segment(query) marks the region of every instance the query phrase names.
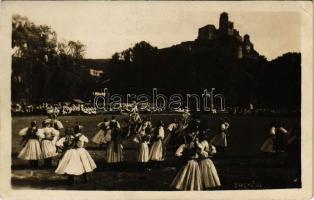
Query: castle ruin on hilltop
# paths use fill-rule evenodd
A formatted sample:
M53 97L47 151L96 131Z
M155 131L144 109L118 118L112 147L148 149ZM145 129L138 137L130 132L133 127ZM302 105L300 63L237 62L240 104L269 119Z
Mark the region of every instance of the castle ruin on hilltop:
M220 15L219 23L219 27L217 30L214 24L209 24L203 27L199 28L198 32L198 36L196 40L196 41L201 42L205 42L220 39L220 40L224 40L228 38L235 38L238 44L237 53L237 58L241 59L241 58L245 57L252 58L256 58L260 55L254 50L254 46L250 40L250 36L247 34L242 38L238 30L234 28L234 23L231 21L229 21L228 13L224 12Z

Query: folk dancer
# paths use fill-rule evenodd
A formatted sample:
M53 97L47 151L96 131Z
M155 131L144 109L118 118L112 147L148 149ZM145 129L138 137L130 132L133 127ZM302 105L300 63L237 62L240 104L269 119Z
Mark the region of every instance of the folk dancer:
M215 188L221 186L220 180L215 166L212 160L213 156L216 152L216 148L212 145L207 142L205 133L203 131L196 139L196 144L198 148L199 159L198 163L199 163L200 170L202 183L204 189L210 189Z
M82 134L82 126L78 125L74 127L74 134L61 138L57 143L58 146L63 146L65 149L65 153L59 163L55 173L60 174L67 174L69 178L70 184L75 184L75 176L79 176L83 174L84 178L84 182L88 181L87 173L91 172L96 168L96 164L88 152L84 149L85 143L88 143L88 138Z
M147 165L150 158L149 155L149 146L151 138L151 133L152 125L149 119L150 118L145 118L145 120L142 125L141 125L137 135L134 137L133 141L138 144L139 144L138 151L137 161L141 164L141 166L145 171L149 171L148 165Z
M220 150L225 151L228 146L227 136L228 134L230 125L229 124L226 120L226 118L222 119L221 120L219 129L220 133L219 133L209 142L219 149L222 149Z
M53 128L49 122L45 121L43 121L43 128L41 129L44 136L41 141L41 147L44 160L44 163L45 167L50 168L52 165L52 158L58 155L56 147L56 143L58 139L59 135L59 131Z
M123 161L123 147L122 143L123 139L121 130L118 128L118 124L117 121L111 121L110 123L111 139L108 144L106 152L106 159L107 163L119 163Z
M41 130L38 129L36 121L32 121L30 127L20 130L19 135L22 136L22 140L20 144L23 146L23 147L19 154L18 153L18 158L24 160L28 160L31 168L34 169L34 168L38 168L38 161L42 159L43 159L43 154L40 145L40 140L45 137L44 136Z
M166 153L166 149L164 144L163 141L165 134L163 121L159 120L158 124L154 131L153 141L154 141L151 147L150 154L150 160L156 164L157 165L158 165L163 161L165 160Z
M103 122L98 123L97 125L100 129L91 140L95 143L99 145L101 147L106 144L111 140L111 134L109 132L111 131L108 131L110 127L110 121L106 118L104 118Z
M284 135L282 135L287 133L287 130L280 126L277 125L281 125L277 122L272 122L270 128L270 134L261 147L260 150L265 153L273 153L283 151L284 147L284 143L283 139Z
M197 148L194 140L194 136L190 134L186 136L186 142L185 144L181 144L177 150L176 151L175 155L181 159L183 164L179 171L177 173L170 185L171 188L178 190L191 190L189 191L197 190L201 190L202 188L201 174L198 162L197 161L198 156L197 152Z
M60 132L61 134L61 132L64 128L64 127L60 120L57 119L57 114L55 113L51 113L53 114L48 115L50 116L44 121L48 123L49 122L53 128L54 128Z

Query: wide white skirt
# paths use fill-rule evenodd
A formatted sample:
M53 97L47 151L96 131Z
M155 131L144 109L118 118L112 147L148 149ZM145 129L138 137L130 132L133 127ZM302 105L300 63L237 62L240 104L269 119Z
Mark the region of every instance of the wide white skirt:
M227 147L228 143L227 142L227 137L225 132L222 132L218 134L211 140L211 144L215 145L213 146L222 147Z
M173 180L170 186L172 188L174 188L178 190L191 190L189 191L196 190L201 190L202 188L201 175L199 166L197 161L193 160L189 160L179 171Z
M161 140L160 139L156 141L155 141L152 146L150 152L150 159L154 161L162 161L164 160L163 155L163 145Z
M202 159L199 163L200 170L202 183L204 188L206 189L216 187L221 186L220 180L215 166L211 159L207 158L208 159Z
M265 141L261 147L260 149L261 151L266 153L270 153L274 152L274 141L272 137L269 137L269 138L265 140Z
M96 168L96 165L94 161L91 157L89 153L83 148L79 148L75 149L68 149L62 158L59 162L57 169L56 168L55 173L59 174L80 175L84 173L91 172Z
M106 132L105 131L101 129L102 130L99 130L91 140L93 140L91 141L97 144L107 143L109 141L105 138L106 134L105 136Z
M110 141L107 147L106 157L106 161L109 163L113 163L122 162L123 160L123 148L122 144L115 144L115 142L114 141ZM118 145L116 148L115 145Z
M25 146L24 147L21 151L18 156L18 158L25 160L38 160L43 159L43 156L39 141L40 140L34 139L29 139Z
M145 142L143 143L141 143L139 148L138 155L138 162L148 162L149 160L149 148L147 143Z
M41 142L41 146L43 157L44 159L54 157L58 155L57 150L56 152L56 147L53 143L52 141L48 140L44 140Z

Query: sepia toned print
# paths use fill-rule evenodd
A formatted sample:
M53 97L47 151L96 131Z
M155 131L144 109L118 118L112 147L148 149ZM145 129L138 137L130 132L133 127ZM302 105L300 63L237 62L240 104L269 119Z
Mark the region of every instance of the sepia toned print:
M124 193L135 191L147 192L157 191L162 193L164 198L169 198L173 195L198 191L205 195L245 191L260 192L270 190L295 190L302 191L309 186L309 178L304 178L304 157L309 155L303 150L309 146L302 141L309 137L304 117L311 109L304 111L308 97L304 95L304 80L312 78L303 74L309 65L304 60L312 50L304 51L304 12L287 8L275 10L276 6L268 11L262 11L249 6L247 10L240 9L213 9L213 2L180 3L176 6L170 2L123 4L118 5L112 2L96 4L90 1L85 8L74 2L72 10L67 3L54 3L55 12L37 3L39 10L22 9L16 4L6 7L7 19L11 19L10 73L8 77L10 82L11 127L10 142L10 190L17 194L25 190L48 191L86 191L86 195L112 191ZM181 195L176 198L187 198Z

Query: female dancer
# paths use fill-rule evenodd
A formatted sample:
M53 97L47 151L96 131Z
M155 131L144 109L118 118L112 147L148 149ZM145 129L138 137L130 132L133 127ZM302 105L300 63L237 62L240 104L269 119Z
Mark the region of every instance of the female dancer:
M92 139L93 142L97 144L99 144L100 148L103 144L105 144L111 140L111 135L109 134L107 134L108 128L109 130L109 125L110 123L108 119L104 118L103 122L98 123L97 125L100 129L95 135Z
M45 167L50 168L52 164L52 158L58 155L56 148L56 142L59 136L59 131L58 131L52 127L50 123L46 121L43 121L43 126L42 130L44 137L41 141L41 147L43 155L45 166Z
M118 127L118 123L117 125L116 121L111 121L110 126L111 136L111 140L108 144L106 154L106 161L109 163L118 163L123 161L123 151L122 138L122 134L119 128Z
M228 134L228 130L230 126L226 119L226 118L222 119L221 118L220 127L220 133L219 133L212 139L210 143L211 143L218 148L219 148L224 151L225 151L228 146L227 138Z
M38 160L44 159L43 158L43 154L40 145L40 140L45 137L44 136L42 132L42 131L37 128L37 123L36 121L32 121L30 127L22 129L19 133L19 135L23 137L22 138L21 144L23 147L18 156L18 158L22 159L23 160L28 160L31 168L38 168Z
M207 142L206 137L204 132L203 132L198 135L198 138L196 138L196 143L199 149L198 148L199 158L199 165L201 174L201 178L204 189L209 189L221 186L219 177L215 166L212 160L212 156L216 153L216 151L215 147Z
M183 166L181 168L178 172L170 185L171 188L178 190L200 190L202 189L202 185L201 176L199 165L196 159L198 158L197 149L194 139L194 138L195 137L190 134L186 137L186 144L182 144L177 150L176 152L176 156L181 158L184 162Z
M274 153L275 151L274 147L274 143L276 131L276 122L272 122L270 125L270 129L269 136L265 141L261 147L260 150L265 153Z
M83 144L88 143L88 138L81 133L82 129L82 126L78 125L74 127L74 135L69 135L65 137L60 139L57 143L58 146L62 146L66 148L66 151L59 163L55 173L60 174L68 174L69 176L70 183L73 184L75 183L75 176L79 176L83 174L84 176L84 181L87 182L88 180L87 174L93 171L97 167L94 161L91 157L89 153L85 149Z
M150 121L149 118L145 118L143 124L141 125L137 135L136 136L133 141L139 144L138 154L137 161L143 165L141 166L145 169L143 170L149 170L147 164L149 160L149 145L151 137L151 130L152 126Z
M158 124L154 131L155 132L153 138L154 136L154 142L151 148L150 155L150 160L158 163L159 162L164 161L165 157L166 150L164 145L163 142L163 141L165 134L163 126L163 121L160 120L158 123Z
M266 153L283 152L284 152L286 145L285 138L287 135L288 131L284 128L282 127L281 122L272 122L271 125L270 132L270 136L263 144L261 148L261 151Z

